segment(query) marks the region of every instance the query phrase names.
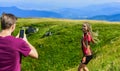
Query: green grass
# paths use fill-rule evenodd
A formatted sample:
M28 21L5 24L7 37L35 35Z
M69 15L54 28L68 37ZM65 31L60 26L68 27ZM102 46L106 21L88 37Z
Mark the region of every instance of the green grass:
M32 26L37 27L39 28L39 32L32 34L28 36L28 40L29 40L31 44L33 44L36 48L39 54L39 58L38 60L30 58L31 57L25 58L23 58L22 65L22 71L76 71L81 59L82 55L80 40L81 36L82 36L81 25L85 20L73 20L55 19L47 19L43 18L45 19L19 19L17 23L17 28L14 33L15 36L18 33L19 29L19 27L24 26ZM90 71L118 71L120 70L119 66L120 68L119 61L120 63L119 57L120 59L120 48L119 43L120 45L120 38L119 40L120 34L120 27L119 22L115 22L95 21L89 21L91 20L87 21L90 22L93 28L93 31L96 32L96 30L99 34L98 35L99 43L92 45L91 46L94 53L94 57L92 61L88 64L88 69L89 67ZM42 36L48 31L52 32L52 34L51 36L43 37Z

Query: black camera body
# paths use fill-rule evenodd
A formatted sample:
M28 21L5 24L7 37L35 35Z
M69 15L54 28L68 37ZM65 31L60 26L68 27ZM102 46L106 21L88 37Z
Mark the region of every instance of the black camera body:
M23 29L20 30L19 38L24 38L25 30Z

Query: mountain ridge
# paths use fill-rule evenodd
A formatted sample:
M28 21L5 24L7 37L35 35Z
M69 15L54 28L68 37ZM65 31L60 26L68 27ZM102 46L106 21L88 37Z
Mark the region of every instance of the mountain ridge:
M72 19L86 19L95 20L99 20L114 21L120 21L119 19L120 17L116 15L119 15L120 13L120 3L109 3L107 4L93 5L85 7L77 8L65 8L53 10L32 10L34 9L28 10L22 9L15 7L17 6L7 7L0 7L0 14L2 14L4 12L8 13L12 13L16 15L17 17L26 18L57 18ZM115 20L114 18L115 16Z

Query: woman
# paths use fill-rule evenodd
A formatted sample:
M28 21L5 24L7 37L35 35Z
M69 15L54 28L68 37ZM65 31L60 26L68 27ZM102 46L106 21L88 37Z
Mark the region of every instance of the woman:
M93 39L91 33L92 35L92 30L90 24L86 22L82 25L83 36L81 42L83 54L83 59L82 57L81 64L79 66L78 71L83 71L81 70L85 71L89 71L87 67L86 66L92 58L93 57L92 52L90 48L90 42L93 42L94 43Z

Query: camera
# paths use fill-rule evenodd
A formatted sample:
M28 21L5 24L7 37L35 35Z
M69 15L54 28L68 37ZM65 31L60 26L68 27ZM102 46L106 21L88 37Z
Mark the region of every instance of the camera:
M25 30L23 29L20 30L19 38L24 38Z

